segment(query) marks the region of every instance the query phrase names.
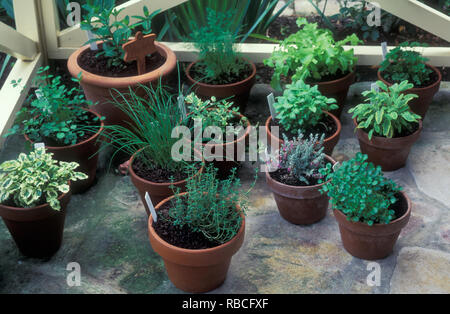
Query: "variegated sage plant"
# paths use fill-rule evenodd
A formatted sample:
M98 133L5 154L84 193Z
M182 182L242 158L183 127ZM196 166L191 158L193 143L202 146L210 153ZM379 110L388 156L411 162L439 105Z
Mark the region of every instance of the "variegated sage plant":
M61 208L58 198L61 193L68 193L70 189L68 182L87 179L87 175L81 172L77 172L74 170L80 166L75 162L63 162L54 160L52 153L46 153L45 148L37 148L28 155L21 153L17 159L3 162L0 166L0 203L11 202L17 207L26 208L32 208L47 203L55 210L59 211Z

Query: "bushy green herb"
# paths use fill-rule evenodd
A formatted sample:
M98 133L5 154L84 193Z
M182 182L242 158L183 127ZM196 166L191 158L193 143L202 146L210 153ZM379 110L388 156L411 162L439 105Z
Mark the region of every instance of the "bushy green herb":
M187 181L186 192L189 193L184 196L180 196L180 189L175 190L176 197L173 206L169 211L169 215L174 225L179 227L188 226L192 232L201 232L208 240L221 244L228 242L236 235L240 228L242 223L242 216L248 208L248 196L256 181L255 175L255 181L248 191L243 194L240 180L236 176L236 169L233 169L231 175L225 180L219 180L217 177L217 170L210 164L204 173L192 178ZM239 204L240 209L236 208Z
M280 47L273 52L271 57L263 62L265 65L276 68L272 78L272 85L276 90L281 90L281 80L282 76L292 76L293 83L299 79L320 82L325 76L334 75L340 71L343 75L353 70L357 60L354 54L353 49L345 51L343 47L344 44L356 45L361 42L355 34L347 37L341 41L335 42L331 31L327 29L319 29L317 23L308 23L304 17L297 20L297 25L303 28L296 33L291 35L280 43Z
M171 94L168 87L159 83L157 87L147 86L141 85L139 88L146 93L143 97L139 96L130 88L128 93L122 93L116 90L112 92L114 105L124 112L127 117L131 122L127 127L120 125L115 125L105 126L103 134L106 139L108 139L107 144L115 147L116 151L112 158L121 151L131 156L140 151L139 158L145 165L149 169L160 168L175 171L181 171L186 167L186 163L175 161L172 157L172 146L179 140L172 137L173 129L180 125L181 115L175 95Z
M202 124L202 134L207 127L219 127L224 134L228 134L230 123L237 118L236 114L239 114L239 110L237 107L233 107L233 103L226 100L217 101L217 100L214 96L209 100L203 101L194 93L190 93L185 99L186 105L187 103L190 114L189 115L190 120L201 120ZM247 118L243 117L236 122L240 125L246 126L247 122ZM239 131L236 127L235 131Z
M52 145L64 146L77 144L79 139L86 135L87 130L86 126L96 121L100 125L92 130L95 135L101 125L98 117L92 118L92 114L82 109L89 106L93 103L86 100L79 87L69 89L61 82L62 78L48 73L49 66L38 69L37 76L33 79L33 83L38 87L41 98L32 93L28 98L31 107L23 107L18 113L16 119L16 123L5 136L9 136L17 133L26 134L33 142L46 142L49 138L54 144ZM13 82L14 85L19 86L21 82ZM79 79L74 79L75 82L79 82Z
M349 221L367 223L370 227L374 224L387 224L395 218L395 213L390 207L397 202L396 194L402 189L396 183L391 180L384 177L380 166L375 167L373 163L367 162L368 156L358 153L355 158L345 162L334 172L331 164L327 164L326 168L320 170L321 174L326 176L326 181L331 180L322 187L322 193L327 193L334 210L338 210L345 214Z
M324 119L325 115L324 111L329 111L337 109L336 100L322 95L317 86L312 87L303 82L303 80L299 80L294 83L287 86L282 96L277 98L277 100L274 106L277 112L277 119L286 131L295 131L315 126Z
M87 175L83 173L74 171L79 165L74 162L69 163L65 162L58 162L52 158L53 154L46 153L44 148L39 148L28 155L21 153L17 160L4 161L0 166L0 204L12 202L16 207L31 208L47 203L55 210L59 211L61 207L58 198L61 193L68 193L70 189L68 182L87 179Z
M123 45L128 42L134 30L139 27L145 35L152 33L152 19L158 14L160 10L150 13L146 6L143 7L143 16L134 16L132 17L139 20L136 24L131 24L129 15L122 18L120 16L123 9L119 10L113 7L109 8L105 8L98 4L91 4L82 6L88 12L81 24L81 29L91 31L97 38L88 41L86 44L100 40L103 41L101 48L97 54L96 57L104 56L108 58L108 67L124 67L125 63L123 60L124 54Z
M430 81L430 75L433 71L425 65L429 59L425 58L419 52L406 48L422 47L426 47L426 44L421 44L417 42L407 43L409 42L404 42L397 47L389 51L385 59L381 64L380 70L382 73L384 79L393 83L399 83L406 80L413 83L416 86L421 86L429 81Z
M196 21L192 21L191 27L193 31L188 39L192 41L194 45L199 51L199 60L195 67L202 69L205 77L199 81L204 83L223 84L234 83L229 80L235 78L240 78L241 72L248 68L248 64L240 55L235 48L234 44L238 36L236 32L232 30L232 22L235 11L217 12L208 7L206 25L202 27L198 26Z
M380 87L381 91L372 90L363 92L363 96L367 97L366 102L359 105L349 110L349 113L353 113L353 118L357 118L358 128L367 130L369 139L372 139L372 135L392 138L397 134L401 134L404 129L411 131L421 118L420 116L410 111L409 101L417 97L417 95L411 94L404 94L404 92L414 86L406 81L387 87L382 81L377 81L377 85Z

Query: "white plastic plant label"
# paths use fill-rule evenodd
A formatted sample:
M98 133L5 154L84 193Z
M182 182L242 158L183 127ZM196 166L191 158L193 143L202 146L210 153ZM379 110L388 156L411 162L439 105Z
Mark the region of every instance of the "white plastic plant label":
M269 107L272 118L272 119L276 119L276 111L274 107L275 99L273 93L272 93L267 96L268 102Z
M185 98L184 96L180 94L178 97L178 105L183 118L184 119L188 118L187 117L187 113L185 103Z
M145 197L146 202L148 207L150 210L152 216L155 223L157 222L157 214L154 207L150 197L148 193L149 192L146 192Z
M387 55L387 42L382 42L381 44L382 50L383 60L385 60Z
M44 148L45 148L45 144L43 143L35 143L34 146L35 149Z
M373 90L377 92L380 92L380 88L379 87L376 83L372 83L371 86L371 90Z
M98 46L96 42L94 41L90 43L90 46L91 50L96 51L98 50ZM86 30L87 34L89 40L95 39L95 38L91 31L87 31Z

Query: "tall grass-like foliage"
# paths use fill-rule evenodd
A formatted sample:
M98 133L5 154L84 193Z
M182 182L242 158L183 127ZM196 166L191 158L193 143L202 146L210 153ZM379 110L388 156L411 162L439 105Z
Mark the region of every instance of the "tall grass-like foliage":
M129 122L127 127L118 125L106 126L103 135L110 140L109 144L116 148L113 158L118 152L123 152L131 156L140 151L138 156L148 169L153 169L156 167L174 171L183 169L186 165L182 162L175 161L172 157L172 146L179 140L171 136L174 128L178 126L181 119L181 115L177 103L176 96L170 93L167 88L160 83L157 87L140 86L146 93L145 97L138 96L131 88L129 93L123 94L116 90L112 92L114 104L124 112L131 122Z

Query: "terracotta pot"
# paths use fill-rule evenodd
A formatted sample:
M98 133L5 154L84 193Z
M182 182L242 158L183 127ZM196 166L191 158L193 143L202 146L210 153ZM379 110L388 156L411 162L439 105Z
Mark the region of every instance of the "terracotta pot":
M325 96L329 98L335 98L339 107L339 108L330 113L334 114L339 120L346 102L346 100L350 86L354 83L356 75L354 71L341 78L337 80L315 83L311 83L312 87L313 86L317 85L320 92Z
M157 253L163 258L166 270L169 278L176 287L184 291L194 293L202 293L210 291L218 287L225 281L232 257L240 248L244 240L245 232L245 218L243 215L242 225L235 237L225 244L212 248L195 250L185 249L174 246L166 242L158 236L153 227L153 220L151 216L148 221L149 237L152 248ZM157 212L163 204L171 200L173 196L158 204L160 205L155 208Z
M339 141L340 136L342 128L341 123L338 118L329 112L324 112L333 119L337 127L337 131L330 137L326 138L324 141L324 154L331 156L333 152L335 147ZM284 143L284 140L272 134L271 130L272 116L270 116L267 120L265 125L266 129L267 138L269 142L269 145L274 145L275 149L279 149Z
M272 192L273 192L276 203L281 216L290 223L298 225L308 225L313 224L323 219L326 215L329 203L329 197L325 194L321 194L320 190L325 183L312 186L292 186L281 183L272 178L269 172L266 172L266 182ZM337 162L327 155L326 159L334 165Z
M232 97L229 101L233 101L236 106L239 106L241 113L245 112L246 107L249 97L251 89L255 83L256 79L256 68L255 64L247 60L246 60L250 65L252 69L252 73L249 77L242 81L236 83L220 85L214 85L202 83L195 80L191 77L190 71L196 62L189 64L186 70L186 75L189 82L195 92L201 99L205 100L210 99L213 95L219 100Z
M373 136L371 140L369 140L368 135L363 129L356 129L357 135L362 153L368 155L368 161L381 166L383 171L395 171L405 166L412 146L419 138L423 128L422 121L419 121L419 129L414 133L406 137L394 138L391 139L383 137ZM355 126L357 126L356 117L354 120Z
M172 186L176 187L181 189L181 191L185 191L187 180L188 179L173 183L168 182L166 183L157 183L146 180L138 176L134 171L132 166L136 156L136 154L132 156L132 157L129 163L129 172L131 180L133 184L137 189L143 203L148 216L150 216L150 211L145 200L145 195L147 191L154 206L155 206L168 197L172 196L173 194ZM198 172L194 177L198 176L204 169L203 165Z
M404 214L388 224L375 224L371 226L361 222L354 222L348 221L346 216L340 210L334 210L335 217L338 222L342 241L345 249L352 255L359 258L367 260L373 260L382 259L390 255L402 229L408 223L411 213L411 201L405 193L401 192L401 202L405 209Z
M54 154L54 159L59 161L70 162L76 162L80 165L76 170L86 174L90 177L85 180L76 181L71 184L72 194L78 194L87 191L95 182L98 159L99 158L98 151L101 145L99 138L100 134L103 130L104 126L104 122L100 121L99 131L88 139L74 145L58 147L45 146L47 152ZM25 133L25 139L32 144L35 144ZM99 114L90 110L85 110L90 112L99 118L101 118Z
M403 93L406 94L415 94L420 97L414 99L409 102L410 107L413 112L419 115L424 119L435 94L439 91L442 79L442 75L439 70L435 67L431 65L427 64L427 67L431 68L438 76L438 80L436 82L429 86L421 88L413 88L408 90ZM379 70L377 73L379 80L383 82L388 86L392 86L393 84L386 81L382 76L381 72Z
M129 93L129 86L140 96L144 96L145 94L142 88L139 88L139 85L147 85L151 83L158 84L161 77L167 79L176 67L177 60L173 51L169 48L161 43L155 42L156 47L159 53L166 58L166 62L159 68L155 70L142 75L138 75L129 77L109 77L97 75L89 72L81 68L78 62L80 55L91 47L88 44L73 53L68 60L68 69L72 76L76 78L81 71L82 77L81 85L83 88L86 98L94 102L99 102L92 109L106 118L105 123L108 125L121 125L127 127L130 120L124 112L111 103L113 99L110 93L112 89L116 89L122 93ZM101 47L101 42L98 42L99 47Z
M57 211L53 209L47 204L42 205L34 208L18 208L2 205L0 203L0 215L12 236L17 246L22 254L28 257L37 258L48 258L54 255L59 249L62 243L64 226L66 212L66 208L70 200L71 192L60 196L59 199L61 206L61 210Z

